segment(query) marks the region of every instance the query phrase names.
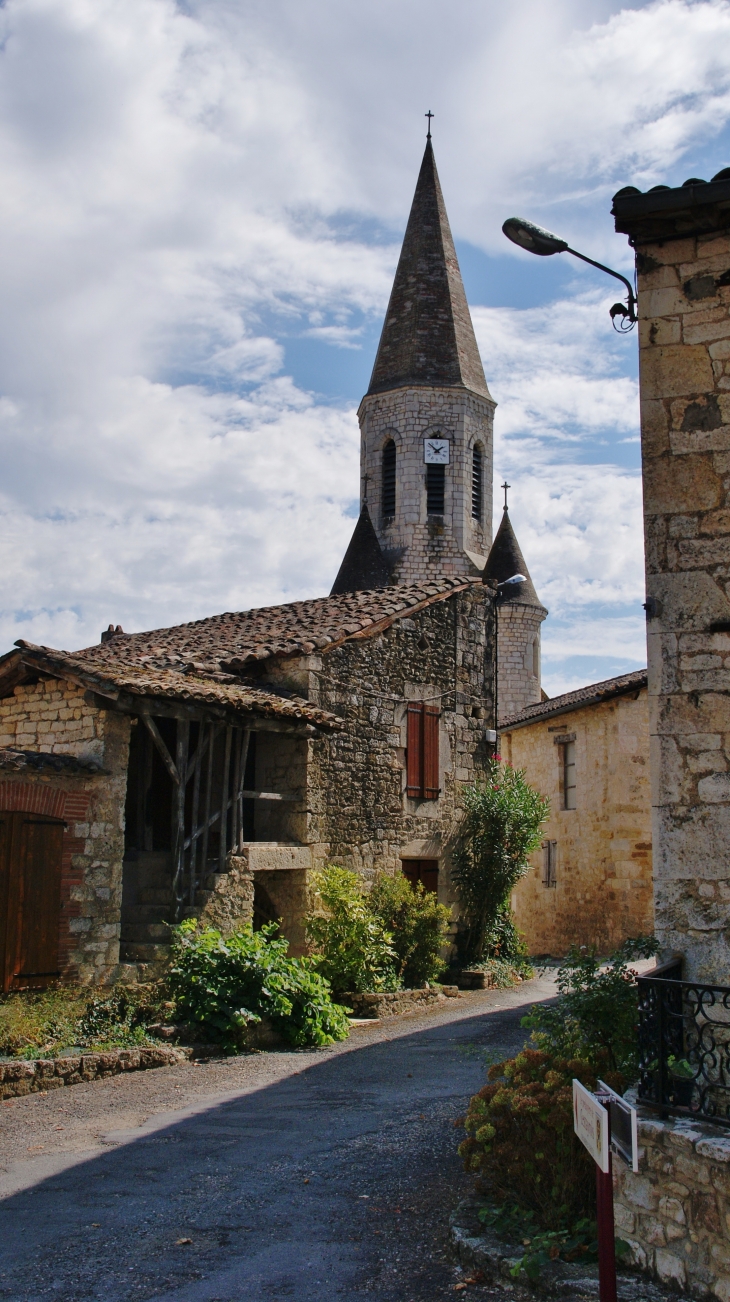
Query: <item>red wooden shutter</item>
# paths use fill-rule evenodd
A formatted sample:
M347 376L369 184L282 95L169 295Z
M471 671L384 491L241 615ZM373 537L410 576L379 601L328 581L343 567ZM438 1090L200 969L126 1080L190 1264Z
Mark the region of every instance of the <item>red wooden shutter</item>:
M407 795L416 798L421 798L423 794L423 719L424 705L419 702L408 703L407 715Z
M424 708L423 726L423 798L428 799L437 799L440 791L439 778L439 718L440 712L438 707L426 704Z
M420 879L425 891L438 894L438 861L428 860L420 860Z

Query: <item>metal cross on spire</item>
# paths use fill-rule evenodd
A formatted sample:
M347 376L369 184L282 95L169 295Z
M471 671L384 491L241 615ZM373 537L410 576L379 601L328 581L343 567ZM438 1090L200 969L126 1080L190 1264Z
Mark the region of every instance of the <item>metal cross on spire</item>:
M504 511L508 511L507 495L508 489L512 487L506 481L500 486L504 491Z
M435 116L430 110L423 116L426 116L428 120L427 141L431 139L431 119Z

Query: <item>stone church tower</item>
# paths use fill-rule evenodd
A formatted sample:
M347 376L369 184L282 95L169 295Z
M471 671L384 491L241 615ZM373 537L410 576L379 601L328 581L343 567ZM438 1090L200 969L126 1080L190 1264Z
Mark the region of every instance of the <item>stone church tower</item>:
M486 383L448 221L429 134L368 392L358 409L361 431L361 516L332 591L336 593L396 583L422 583L434 575L475 576L483 570L491 541L493 425L494 403Z
M538 598L505 505L502 520L490 552L484 572L484 582L491 585L501 583L519 573L526 577L527 582L504 590L498 605L498 725L517 714L526 707L540 702L542 698L541 680L540 627L548 612Z

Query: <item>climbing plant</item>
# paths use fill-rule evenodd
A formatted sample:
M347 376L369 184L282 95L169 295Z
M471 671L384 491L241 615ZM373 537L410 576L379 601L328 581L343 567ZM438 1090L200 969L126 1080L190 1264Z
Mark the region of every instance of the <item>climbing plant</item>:
M528 855L540 845L542 825L549 815L549 801L527 783L523 772L494 759L488 762L487 773L482 781L463 790L464 813L459 833L453 876L460 897L462 926L460 944L461 962L478 962L489 956L489 939L508 906L510 894L517 882L528 870Z

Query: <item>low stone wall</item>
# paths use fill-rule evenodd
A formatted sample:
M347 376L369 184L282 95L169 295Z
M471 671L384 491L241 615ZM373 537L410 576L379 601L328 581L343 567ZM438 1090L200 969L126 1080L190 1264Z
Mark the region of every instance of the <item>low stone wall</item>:
M352 1008L354 1016L362 1018L386 1018L420 1010L424 1007L446 1002L447 997L458 997L458 989L454 986L443 986L438 989L427 989L407 990L390 993L367 993L342 995L342 1002L347 1006Z
M615 1221L617 1235L629 1243L634 1265L655 1278L698 1297L712 1296L730 1302L730 1131L692 1120L669 1119L664 1121L644 1108L639 1113L640 1172L634 1175L620 1159L614 1161Z
M188 1047L155 1046L142 1048L120 1049L44 1060L0 1062L0 1099L50 1090L129 1072L176 1065L192 1058L194 1051Z

